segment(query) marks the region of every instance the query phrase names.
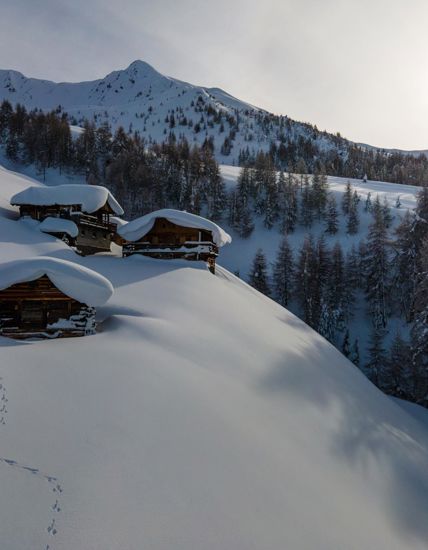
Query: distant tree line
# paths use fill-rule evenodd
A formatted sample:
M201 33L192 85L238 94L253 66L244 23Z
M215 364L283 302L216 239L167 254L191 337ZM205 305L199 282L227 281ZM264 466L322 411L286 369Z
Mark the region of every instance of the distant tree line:
M218 164L214 158L212 144L208 139L201 147L192 146L184 139L178 142L172 137L161 144L145 142L138 134L129 135L120 126L113 136L108 124L102 124L98 127L86 120L82 132L73 140L66 115L53 112L46 114L39 110L29 111L18 105L14 110L9 102L5 101L0 105L0 143L4 146L7 157L16 162L34 164L41 173L50 168L66 169L75 173L84 175L89 184L104 184L111 189L123 205L127 216L132 217L160 208L173 207L199 213L202 207L211 220L219 219L226 205L226 195Z
M144 150L157 146L185 143L192 150L181 129L185 127L193 133L202 148L210 150L213 156L228 156L237 145L236 140L239 133L249 144L241 148L237 156L239 165L255 168L267 159L275 169L301 174L325 171L330 175L386 181L417 185L428 184L428 157L424 154L416 155L380 150L354 144L340 136L319 131L316 126L292 121L287 117L274 115L254 110L227 112L212 105L201 96L190 105L194 112L194 118L181 107L170 109L164 120L150 120L155 116L149 107L146 113L136 113L136 117L153 126L161 124L165 125L163 143L157 143L151 137L143 139L130 123L127 131L120 127L113 135L107 121L101 122L97 114L91 122L83 118L78 120L64 113L61 106L50 113L44 113L39 110L28 111L19 104L14 107L6 100L0 104L0 141L5 147L8 156L13 160L37 164L43 170L52 166L83 171L88 176L101 177L105 175L102 163L114 159L116 151L111 145L118 132L131 141L137 141L136 150L143 146ZM72 140L67 123L78 123L85 129L79 140ZM213 137L213 129L226 136L221 146L216 152ZM269 151L262 153L260 149L267 138L270 142Z

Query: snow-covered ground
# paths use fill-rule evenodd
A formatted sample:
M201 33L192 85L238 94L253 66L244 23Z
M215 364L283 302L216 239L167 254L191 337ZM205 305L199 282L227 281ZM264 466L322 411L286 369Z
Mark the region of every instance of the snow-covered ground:
M420 188L416 186L402 185L385 182L356 180L351 178L342 178L328 176L329 191L333 193L336 199L340 222L338 234L332 235L325 234L325 223L315 221L310 229L297 225L294 233L287 236L296 253L306 234L310 233L316 238L324 234L326 241L330 246L338 241L346 252L354 245L358 246L359 242L367 236L368 227L372 222L372 215L364 210L364 204L369 192L373 203L378 194L382 204L385 197L391 209L391 213L394 218L392 224L392 229L397 226L407 210L416 208L416 196ZM233 237L232 246L223 248L220 261L231 271L239 270L243 278L247 277L256 249L262 248L270 262L274 261L277 250L282 237L277 227L269 230L264 227L262 218L255 217L255 229L249 239L241 239L237 233L225 223L223 224L227 230ZM359 213L360 222L358 234L352 235L346 234L346 219L341 213L341 202L348 180L360 196ZM235 187L241 168L221 164L221 173L226 185L226 189L231 190ZM396 209L396 198L400 197L401 207Z
M325 222L319 222L315 221L310 229L297 225L294 233L288 235L288 239L294 253L295 261L306 235L311 234L316 239L323 234L328 246L332 247L338 242L346 254L354 244L358 248L359 243L367 237L368 229L373 220L371 213L365 211L365 202L369 192L373 203L378 195L382 204L385 198L390 207L393 218L390 231L391 236L407 210L415 209L417 192L421 189L416 186L402 185L385 182L357 180L328 176L329 191L335 196L339 215L339 232L334 235L328 235L325 231ZM277 226L270 230L264 228L262 217L255 217L255 230L248 239L241 239L236 231L224 224L225 228L233 236L232 245L221 250L221 263L231 271L238 274L242 279L248 280L251 265L257 249L261 248L266 256L269 266L275 262L277 251L282 237ZM359 338L360 356L364 363L370 336L370 325L367 321L364 300L357 300L354 310L354 317L349 324L351 340ZM358 210L360 222L358 232L354 235L347 234L346 227L347 216L342 215L341 203L348 180L359 195L360 199ZM221 165L221 172L227 189L231 190L235 187L240 171L239 167ZM397 318L392 318L389 322L385 342L386 346L398 330L406 337L410 326ZM401 204L399 208L395 207L398 197Z
M98 308L99 332L94 336L64 340L21 342L0 338L0 538L4 550L147 549L262 550L360 550L365 549L426 550L428 538L428 423L420 420L428 415L418 409L417 416L400 403L383 395L349 362L327 342L291 314L220 267L214 277L203 264L101 255L81 258L61 242L16 219L16 210L8 205L8 197L28 186L28 179L0 169L0 253L2 261L42 255L71 260L101 273L113 283L115 294L105 306ZM225 245L220 265L228 258Z

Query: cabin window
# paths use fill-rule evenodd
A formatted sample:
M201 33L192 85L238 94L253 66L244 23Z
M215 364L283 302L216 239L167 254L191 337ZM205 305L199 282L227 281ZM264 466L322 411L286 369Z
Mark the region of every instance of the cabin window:
M39 301L24 301L22 304L21 315L21 319L23 324L34 326L44 326L44 312L42 303Z
M153 236L152 239L152 244L158 244L159 242L159 240L157 236Z

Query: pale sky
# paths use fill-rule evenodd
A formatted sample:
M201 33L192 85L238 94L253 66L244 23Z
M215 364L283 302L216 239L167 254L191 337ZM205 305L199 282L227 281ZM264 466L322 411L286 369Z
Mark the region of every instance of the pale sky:
M99 78L114 70L127 67L134 59L143 59L164 74L196 84L220 87L239 98L271 111L316 124L318 128L341 133L350 139L379 146L409 149L428 149L428 0L220 0L214 1L188 0L0 0L0 68L20 70L24 75L59 81L78 81Z

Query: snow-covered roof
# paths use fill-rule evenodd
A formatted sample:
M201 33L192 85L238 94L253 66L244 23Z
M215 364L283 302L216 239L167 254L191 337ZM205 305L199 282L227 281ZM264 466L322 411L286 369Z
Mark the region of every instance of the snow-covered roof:
M18 260L0 264L0 291L15 284L36 280L45 275L49 277L52 283L62 292L73 299L91 306L101 306L112 296L114 290L111 283L102 275L85 267L65 260L42 256Z
M65 233L73 238L77 237L78 233L78 228L76 224L72 221L67 219L52 217L47 217L40 223L39 227L40 231L47 233Z
M173 223L182 226L206 230L211 232L213 237L213 242L220 247L231 242L232 240L231 236L215 223L205 218L188 212L171 209L161 209L136 219L121 227L118 230L119 235L129 242L138 241L151 230L157 218L164 218Z
M95 212L101 208L107 203L116 215L123 215L124 212L122 208L110 192L105 187L93 185L77 184L67 184L50 187L34 186L29 187L13 196L9 202L13 205L31 205L42 206L65 205L81 205L82 211L87 213L91 213Z

